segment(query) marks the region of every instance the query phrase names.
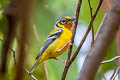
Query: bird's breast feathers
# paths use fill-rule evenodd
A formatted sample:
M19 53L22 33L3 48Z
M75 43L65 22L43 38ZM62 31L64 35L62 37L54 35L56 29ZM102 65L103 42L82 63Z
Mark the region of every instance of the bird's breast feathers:
M54 57L56 57L64 53L64 52L68 47L70 45L65 46L61 51L57 52L57 50L61 49L67 42L71 40L72 35L71 31L67 29L63 29L61 33L47 48L46 49L44 53L43 51L40 61L41 62L47 59ZM48 37L53 37L51 35L55 36L52 34L52 33L56 34L56 31L59 29L54 29L52 32ZM59 31L58 30L58 32L59 32Z
M62 47L69 41L71 40L72 36L72 35L71 31L67 30L68 29L63 29L63 31L59 37L47 48L50 50L47 50L47 54L48 53L54 54L54 56L58 56L59 55L63 53L64 53L64 52L68 46L68 45L62 50L57 54L56 51L60 49ZM56 52L56 55L55 54Z

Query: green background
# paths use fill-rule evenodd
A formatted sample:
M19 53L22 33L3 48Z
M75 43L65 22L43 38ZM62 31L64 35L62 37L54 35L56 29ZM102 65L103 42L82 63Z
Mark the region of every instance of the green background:
M74 12L77 4L77 0L38 0L35 4L33 9L32 12L32 18L33 24L35 24L39 36L40 42L40 46L42 46L48 35L55 23L57 19L63 16L69 16L73 17L74 16ZM64 69L64 64L54 60L48 60L45 62L48 70L49 80L60 80ZM35 37L33 32L31 32L30 44L30 48L27 56L26 65L25 63L26 68L30 70L30 69L35 62L35 59L39 51L39 46L36 37ZM82 21L86 23L88 25L90 21L90 13L89 9L88 0L83 0L83 1L80 13L79 22ZM9 0L0 0L0 38L3 39L4 28L5 26L6 25L4 15L3 17L2 13L5 7L9 2ZM15 74L15 70L13 57L11 53L9 53L8 57L9 59L7 65L9 65L8 70L7 78L5 79L13 80ZM77 77L79 71L77 71L77 65L76 60L75 60L69 70L67 75L66 80L75 80ZM39 80L45 80L44 69L43 71L43 66L41 63L34 72L33 75ZM94 26L95 32L96 32L102 20L104 12L103 6L102 6L94 22ZM113 41L110 46L108 50L108 53L105 59L109 59L116 55L115 43ZM101 67L104 73L110 69L115 68L116 64L117 63L109 63L101 66ZM91 2L93 9L93 14L95 10L98 2L98 0L91 0ZM64 54L59 57L61 59L65 60L67 57L67 50ZM96 75L96 80L101 80L101 75L99 72L97 76ZM25 80L32 80L28 75L26 72L25 76ZM16 50L16 39L14 42L13 49ZM76 46L74 46L72 54L73 54L76 49ZM0 48L2 43L3 42L0 42ZM16 55L17 57L17 54Z

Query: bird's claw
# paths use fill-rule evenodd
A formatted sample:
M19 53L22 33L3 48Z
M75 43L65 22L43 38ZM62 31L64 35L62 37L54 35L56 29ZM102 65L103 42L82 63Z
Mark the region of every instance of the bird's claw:
M64 61L65 66L69 66L69 64L67 61ZM72 67L72 63L70 66L71 67Z

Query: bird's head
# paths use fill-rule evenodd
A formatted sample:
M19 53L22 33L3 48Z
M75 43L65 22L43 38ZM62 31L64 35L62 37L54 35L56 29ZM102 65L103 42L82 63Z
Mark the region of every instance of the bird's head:
M63 17L57 20L55 26L53 27L61 27L64 28L62 27L69 29L71 29L73 22L73 21L76 19L68 16L63 16Z

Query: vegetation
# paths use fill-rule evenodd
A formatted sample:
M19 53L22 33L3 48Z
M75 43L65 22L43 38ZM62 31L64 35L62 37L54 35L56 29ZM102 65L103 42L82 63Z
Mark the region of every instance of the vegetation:
M16 0L0 0L0 80L11 80L15 79L16 80L33 80L25 70L25 68L29 71L35 62L35 59L38 54L39 50L45 41L49 33L52 29L57 19L61 17L62 16L69 16L73 17L73 15L76 19L76 22L74 26L73 33L75 33L75 28L78 21L78 25L82 23L90 30L92 28L91 32L92 34L92 39L90 50L88 53L93 53L96 55L92 55L91 61L94 60L93 63L99 63L95 65L95 69L94 73L90 72L89 68L88 71L88 75L86 72L85 74L86 65L85 63L89 63L88 59L85 60L84 67L83 67L81 71L82 72L78 71L77 60L77 56L78 55L74 56L75 52L80 54L79 50L81 50L81 48L87 36L83 38L83 43L81 40L81 46L77 47L76 45L73 45L71 58L70 62L68 62L69 66L66 66L67 70L68 69L65 73L65 65L64 64L52 59L45 61L45 64L40 64L37 68L33 74L33 76L39 80L74 80L78 77L78 80L92 80L93 78L96 80L101 80L106 72L112 69L113 70L119 69L119 61L112 60L112 62L106 63L99 65L101 61L107 60L120 55L120 45L119 47L120 40L119 36L120 36L118 31L116 30L119 30L118 24L119 25L118 21L120 21L120 17L115 18L117 17L115 16L119 16L120 10L113 11L117 7L120 8L120 1L118 0L109 0L111 1L105 0L51 0L36 0L38 1L30 0L25 0L27 1L21 0L22 1ZM69 48L64 54L58 57L59 58L63 60L67 60L68 56L68 52ZM110 31L112 32L105 36L107 31L105 26L103 24L104 29L100 29L101 25L99 25L105 23L111 30L107 32L111 32ZM98 51L102 50L100 54L104 54L98 56L97 53L99 52L93 52L95 51L97 46L95 45L98 44L102 44L102 48L98 46ZM109 22L109 15L107 19L106 20L105 15L107 14L111 15L114 20L112 20L112 18L110 23L103 21L104 19ZM103 31L102 33L96 34L98 30ZM114 23L115 27L116 28L112 28L109 24L113 25ZM92 65L92 63L89 67L92 70L93 70L90 66L94 67ZM75 60L71 59L72 57L75 57ZM86 75L89 79L85 79ZM107 42L106 38L110 39ZM70 67L70 63L71 64L72 64L72 67ZM116 32L118 37L114 37L116 36ZM95 36L98 38L94 38L93 36ZM111 75L111 80L113 80ZM47 67L47 70L44 68ZM90 76L89 73L90 73L92 74ZM89 33L89 31L85 33ZM105 39L102 37L106 37ZM96 71L98 71L97 73L96 75ZM47 77L47 73L48 71L48 75ZM100 42L99 40L101 40L101 43ZM100 4L100 6L97 5ZM116 7L114 7L115 4ZM78 13L79 15L76 14ZM113 14L110 13L115 13ZM106 31L103 30L105 29ZM90 56L89 54L88 57ZM112 5L113 2L113 6Z

